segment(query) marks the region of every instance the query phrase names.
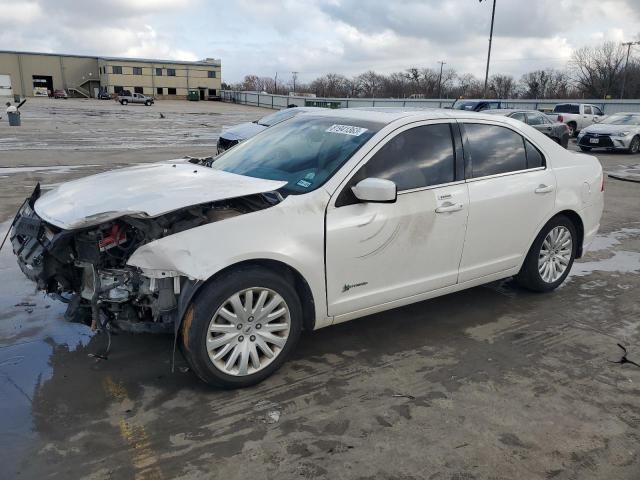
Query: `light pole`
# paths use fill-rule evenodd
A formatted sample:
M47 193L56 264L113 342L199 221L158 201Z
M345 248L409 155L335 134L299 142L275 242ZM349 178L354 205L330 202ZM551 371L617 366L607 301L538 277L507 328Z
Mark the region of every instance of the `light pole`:
M623 99L625 87L627 70L630 51L632 45L640 45L640 41L636 41L634 42L630 42L622 43L623 46L627 46L627 50L626 59L625 65L623 73L623 77L621 89L620 99Z
M487 94L488 75L489 71L490 59L491 52L493 31L496 5L496 0L493 0L492 14L491 21L490 33L488 51L485 77L483 93L483 97L486 98ZM481 2L484 0L478 0Z
M441 99L441 91L442 79L443 65L447 63L443 61L442 61L437 62L440 64L440 70L438 84L438 99Z
M290 72L292 73L293 91L295 95L296 89L296 82L297 76L299 72L295 71Z

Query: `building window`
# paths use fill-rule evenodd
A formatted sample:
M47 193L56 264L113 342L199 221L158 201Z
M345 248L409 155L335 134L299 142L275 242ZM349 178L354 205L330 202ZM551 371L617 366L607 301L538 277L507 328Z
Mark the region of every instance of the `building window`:
M122 66L112 66L112 73L115 74L122 74Z
M215 97L216 95L216 89L208 89L208 95L212 97Z
M216 78L216 72L214 71L208 71L208 78Z
M142 75L142 67L133 67L133 75Z
M157 87L156 89L156 93L159 95L163 95L164 94L163 92L163 88L161 87Z
M136 86L135 88L134 86L134 93L144 94L142 93L144 93L143 89L144 88L140 86Z
M168 67L167 72L167 76L176 76L176 70L174 69L169 69Z
M168 88L167 91L168 91L168 95L176 95L176 88Z
M114 92L117 93L121 93L123 91L123 87L121 86L114 86Z
M156 68L155 71L156 76L162 76L163 74L163 69L161 68Z

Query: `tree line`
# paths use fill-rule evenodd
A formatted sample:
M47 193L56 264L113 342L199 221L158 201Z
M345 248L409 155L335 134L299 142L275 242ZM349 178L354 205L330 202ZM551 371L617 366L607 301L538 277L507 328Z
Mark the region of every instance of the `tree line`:
M438 98L438 92L441 98L509 98L542 99L590 98L594 99L617 98L640 98L640 59L632 54L625 69L627 50L625 46L609 41L597 46L586 46L574 51L565 69L541 69L526 73L517 79L510 75L496 74L489 77L486 96L484 93L484 81L469 73L459 73L453 69L444 69L441 74L439 69L410 67L403 71L384 75L371 70L350 78L337 73L327 73L308 83L298 82L296 74L286 81L279 81L275 78L248 74L241 83L233 84L223 83L223 89L258 91L285 95L294 91L300 93L312 93L319 97L404 98Z

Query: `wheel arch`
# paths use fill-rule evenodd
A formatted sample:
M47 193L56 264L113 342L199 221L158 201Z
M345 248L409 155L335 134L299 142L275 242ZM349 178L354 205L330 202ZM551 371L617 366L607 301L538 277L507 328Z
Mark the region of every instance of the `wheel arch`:
M185 303L184 307L180 309L176 331L179 329L193 300L199 295L203 287L213 282L232 271L248 267L259 267L273 271L277 271L286 277L293 285L300 300L303 316L303 330L314 330L316 322L316 307L311 289L307 281L300 272L288 264L278 260L261 258L242 261L229 265L215 273L205 281L194 282L188 292L188 298L185 298Z
M559 216L566 216L574 224L578 237L576 253L576 258L581 258L583 252L584 230L584 223L581 217L575 210L565 209L557 212L546 220L537 230L530 244L530 249L533 243L544 227L548 223L555 218Z

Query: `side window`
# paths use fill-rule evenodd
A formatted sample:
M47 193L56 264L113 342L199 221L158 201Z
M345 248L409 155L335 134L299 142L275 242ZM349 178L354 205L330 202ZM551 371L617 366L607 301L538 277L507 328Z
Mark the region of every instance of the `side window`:
M525 114L522 112L517 112L513 114L512 113L511 118L524 122L525 122L526 118L525 119Z
M545 166L544 158L540 151L527 140L525 138L525 146L527 162L527 168L536 168Z
M447 183L454 181L455 175L455 154L449 123L416 127L397 135L381 148L361 169L356 175L356 182L369 177L389 179L395 182L399 191Z
M599 107L593 106L592 105L593 113L594 114L598 116L602 116L603 114L602 110Z
M475 178L527 169L526 155L522 136L505 127L485 124L465 124L464 127L469 144L465 146L471 165L471 176Z
M592 113L592 111L591 106L584 105L584 114L589 115L593 114Z
M528 114L528 124L531 125L540 125L545 123L543 118L542 115L537 114L533 113L534 114Z

